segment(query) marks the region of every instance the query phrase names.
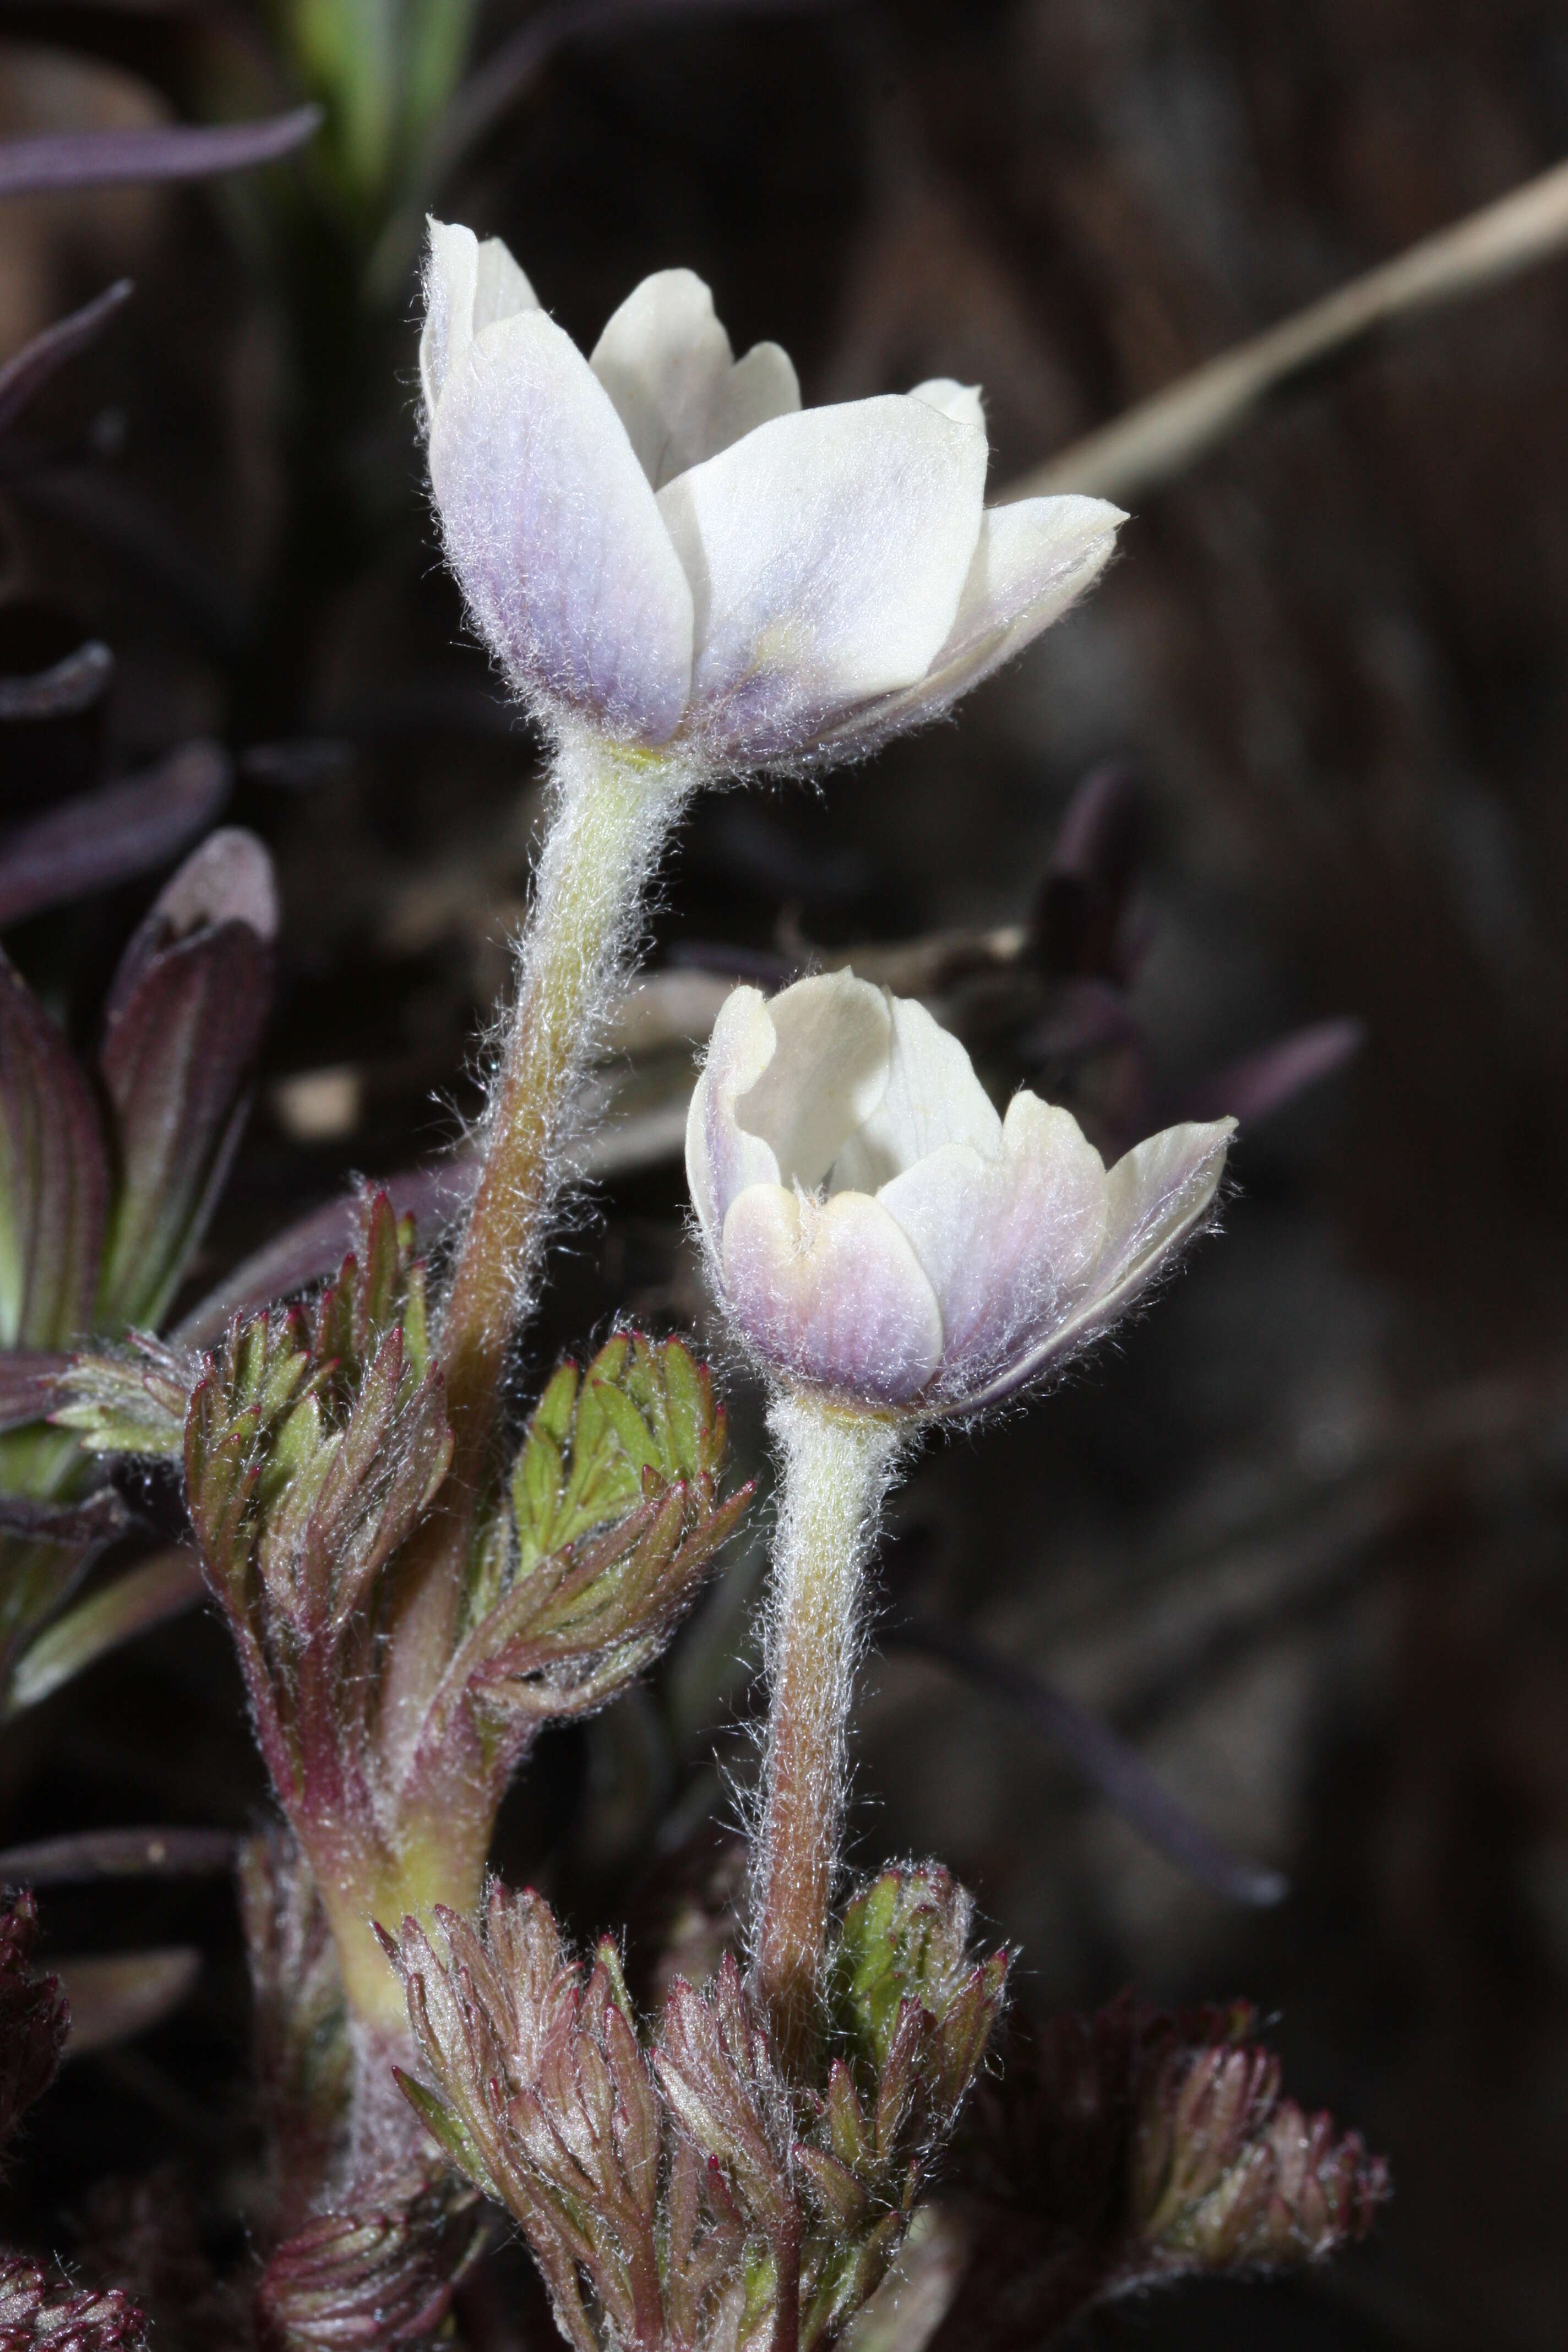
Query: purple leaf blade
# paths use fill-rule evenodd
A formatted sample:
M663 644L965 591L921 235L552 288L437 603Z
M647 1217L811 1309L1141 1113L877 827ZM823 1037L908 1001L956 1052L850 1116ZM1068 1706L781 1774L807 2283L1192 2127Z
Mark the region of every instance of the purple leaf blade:
M55 1383L58 1375L69 1368L71 1358L68 1352L45 1350L0 1350L0 1433L47 1418L60 1402Z
M84 1832L0 1850L0 1885L51 1885L82 1884L127 1877L224 1874L233 1867L242 1842L235 1832L220 1830L158 1825Z
M1271 1907L1287 1898L1289 1885L1279 1872L1233 1855L1173 1799L1136 1753L1107 1723L1043 1679L955 1627L906 1620L889 1630L888 1641L950 1666L981 1688L1001 1697L1056 1745L1142 1838L1188 1875L1226 1899L1254 1907Z
M42 331L0 368L0 433L6 431L54 373L74 355L93 342L133 292L133 282L127 277L113 283L91 301Z
M7 961L0 955L0 1342L27 1349L57 1349L89 1328L109 1197L109 1172L97 1105L62 1036Z
M168 861L215 818L229 789L227 759L215 744L195 742L183 747L147 773L59 804L0 838L0 928L114 885Z
M70 2030L64 2054L68 2061L133 2037L158 2023L182 2005L195 1984L203 1961L199 1949L176 1945L125 1954L62 1957L56 1964L70 2009Z
M270 1006L276 909L267 854L254 838L232 829L205 844L174 877L130 948L111 994L100 1067L118 1129L121 1181L109 1226L99 1292L99 1318L105 1327L156 1326L203 1231L238 1138L246 1107L240 1099Z
M1343 1066L1359 1050L1364 1039L1363 1024L1352 1018L1331 1020L1299 1029L1183 1087L1162 1110L1162 1121L1208 1120L1232 1115L1246 1124L1268 1116L1312 1085Z
M149 130L52 133L0 143L0 197L83 187L210 177L277 161L306 142L323 119L320 107L307 106L256 121L217 126L177 125Z

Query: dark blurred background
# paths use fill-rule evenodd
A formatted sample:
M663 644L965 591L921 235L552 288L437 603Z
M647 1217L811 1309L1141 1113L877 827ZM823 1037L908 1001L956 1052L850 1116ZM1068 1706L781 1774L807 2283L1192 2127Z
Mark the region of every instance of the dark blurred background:
M1044 2002L1248 1993L1276 2022L1290 2087L1390 2153L1397 2193L1372 2246L1303 2288L1208 2291L1100 2322L1107 2342L1548 2351L1568 2339L1568 260L1427 321L1300 392L1139 508L1093 600L946 724L813 790L750 788L700 804L668 870L654 961L721 976L1031 920L1074 792L1108 761L1135 777L1142 859L1125 921L1146 1105L1300 1024L1349 1015L1363 1024L1355 1057L1242 1132L1225 1228L1118 1347L998 1430L931 1450L899 1502L882 1570L890 1639L868 1673L857 1820L866 1855L938 1853L966 1880ZM681 263L708 278L736 345L782 340L815 403L952 375L984 385L999 486L1149 393L1568 153L1568 19L1530 0L879 0L879 5L636 11L556 49L439 189L442 209L511 243L544 301L585 344L640 275ZM237 756L229 815L264 835L282 876L282 987L251 1126L198 1273L204 1286L290 1215L440 1147L472 1104L472 1042L525 894L538 767L440 572L420 481L408 254L316 163L212 189L122 188L11 201L0 217L0 356L124 271L136 298L28 414L32 462L0 487L3 589L113 649L96 755L113 772L205 732ZM141 1819L244 1825L263 1793L222 1637L197 1616L134 1644L16 1726L0 1753L5 1838ZM212 1956L190 2005L147 2041L75 2063L31 2130L44 2198L159 2153L222 2177L245 2017L232 1908L222 1886L64 1893L45 1914L60 1943L196 1939ZM703 1760L752 1700L693 1639L650 1697L548 1744L505 1822L506 1866L542 1873L596 1926L660 1814L688 1829L724 1797ZM1160 1858L992 1691L899 1641L908 1622L962 1627L1108 1717L1220 1840L1289 1874L1290 1899L1262 1913L1227 1903ZM195 100L153 37L188 10L0 6L0 133L161 122ZM665 1320L704 1316L674 1158L632 1141L560 1251L537 1362L631 1303ZM1126 1034L1069 1049L1024 982L972 1034L996 1086L1056 1087L1109 1137L1127 1118ZM19 930L6 946L82 1027L147 891L133 887ZM529 19L509 0L479 17L481 57ZM738 1393L739 1443L756 1450L757 1400Z

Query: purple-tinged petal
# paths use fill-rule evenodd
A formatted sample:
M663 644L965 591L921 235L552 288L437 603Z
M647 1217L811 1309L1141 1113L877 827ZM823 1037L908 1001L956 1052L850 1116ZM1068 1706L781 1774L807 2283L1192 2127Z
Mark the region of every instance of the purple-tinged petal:
M745 985L731 992L721 1007L687 1118L686 1162L689 1185L704 1236L717 1261L725 1217L737 1192L750 1183L777 1184L781 1174L776 1158L769 1143L740 1128L735 1116L735 1100L751 1090L773 1058L778 1042L764 998L758 990Z
M541 310L520 311L484 329L444 382L430 433L429 463L447 554L479 627L521 694L554 710L584 714L604 733L651 747L667 741L680 720L691 678L692 594L639 463L608 395L570 339Z
M880 1204L862 1194L843 1193L823 1205L801 1192L755 1182L738 1194L724 1222L721 1255L722 1277L734 1318L742 1335L765 1360L795 1377L873 1402L893 1404L910 1402L929 1383L941 1360L942 1332L937 1301L906 1235Z
M966 1398L964 1405L977 1408L1016 1391L1105 1332L1168 1265L1212 1209L1236 1121L1227 1119L1209 1124L1190 1124L1168 1129L1139 1144L1114 1165L1107 1179L1107 1239L1101 1260L1077 1307L1057 1328L1010 1362L978 1393Z
M943 1325L943 1353L937 1393L958 1403L1017 1356L1047 1341L1078 1305L1105 1251L1108 1227L1108 1185L1102 1161L1068 1112L1024 1092L1010 1105L997 1156L985 1158L963 1144L948 1145L883 1186L878 1197L911 1241L939 1301Z
M777 417L665 486L658 505L691 583L696 615L692 730L714 757L737 764L806 756L824 728L847 708L921 679L952 628L979 536L987 450L984 432L952 421L925 401L891 395Z

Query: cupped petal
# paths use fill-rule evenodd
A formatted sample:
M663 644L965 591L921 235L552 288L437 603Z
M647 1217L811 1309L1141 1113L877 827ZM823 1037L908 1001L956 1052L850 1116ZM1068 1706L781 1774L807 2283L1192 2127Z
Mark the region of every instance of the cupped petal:
M724 1223L721 1255L722 1279L732 1313L742 1332L764 1360L799 1379L874 1403L908 1403L930 1382L942 1358L942 1320L934 1295L906 1235L879 1202L861 1193L841 1193L823 1204L798 1191L754 1183L736 1196Z
M768 419L800 408L799 390L794 369L778 345L759 346L737 365L707 284L687 269L662 271L644 280L612 316L592 356L591 366L614 402L647 478L656 489Z
M1010 1104L998 1153L985 1156L965 1144L948 1144L883 1186L878 1197L910 1238L940 1303L945 1339L937 1394L959 1402L1017 1357L1044 1342L1075 1308L1103 1256L1109 1231L1109 1192L1103 1162L1069 1112L1021 1091Z
M930 379L913 388L910 396L925 402L953 421L984 430L984 414L980 386L965 385L952 378Z
M500 237L480 242L468 227L432 219L427 222L428 238L424 279L426 310L419 356L426 423L433 418L446 377L460 363L475 336L485 327L505 317L539 307L531 283Z
M843 717L827 740L848 755L873 747L891 735L936 716L1008 660L1066 613L1096 579L1112 553L1123 512L1104 500L1075 495L1026 500L986 510L953 626L923 678L898 694L882 697Z
M771 1147L782 1183L813 1192L825 1179L854 1133L876 1111L888 1088L892 1033L891 1001L885 992L845 971L803 978L770 1001L766 1010L776 1041L776 1052L746 1093L736 1097L735 1114L741 1129Z
M1106 1177L1107 1238L1098 1265L1072 1312L1007 1362L981 1390L964 1396L963 1409L977 1408L1016 1391L1107 1330L1171 1262L1181 1247L1211 1212L1237 1122L1228 1118L1215 1122L1184 1124L1152 1136L1122 1157Z
M889 395L773 418L660 490L658 505L691 583L697 620L691 726L714 756L735 764L800 758L845 708L921 679L952 629L980 533L986 456L984 432L952 421L926 401Z
M741 1129L735 1116L735 1101L752 1088L773 1057L777 1039L765 998L756 988L742 985L731 992L721 1009L688 1114L686 1163L689 1190L705 1240L717 1259L726 1214L732 1200L748 1183L779 1184L781 1171L773 1150L765 1140Z
M860 1190L870 1193L944 1146L966 1145L986 1160L1000 1158L1004 1126L960 1041L944 1030L920 1002L889 997L892 1037L887 1087L880 1101L848 1138L832 1163L827 1191Z
M691 592L645 476L607 394L567 335L541 310L509 315L479 331L458 365L448 365L430 434L429 464L447 551L479 630L500 658L518 691L551 709L584 715L603 733L647 747L665 743L680 721L689 687L693 622Z

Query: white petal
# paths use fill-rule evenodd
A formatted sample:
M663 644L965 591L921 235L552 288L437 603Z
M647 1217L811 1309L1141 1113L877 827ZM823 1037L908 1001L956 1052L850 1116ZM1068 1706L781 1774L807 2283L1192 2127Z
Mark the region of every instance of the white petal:
M710 418L702 458L717 455L764 423L800 411L801 398L798 377L787 352L776 342L765 341L754 345L735 363L720 387Z
M647 477L655 488L727 446L758 424L800 406L798 384L788 357L775 345L760 345L737 366L708 287L689 270L669 270L645 279L612 316L593 354L591 364L616 407Z
M448 367L431 432L429 463L448 556L478 624L521 693L582 715L619 740L652 746L666 741L680 720L689 684L692 636L691 594L649 488L608 396L570 340L541 310L510 315L480 331L459 366Z
M999 1154L984 1155L965 1144L950 1144L883 1187L878 1197L910 1237L940 1303L945 1336L939 1391L960 1403L1016 1357L1045 1343L1076 1307L1104 1254L1108 1227L1108 1186L1102 1160L1068 1112L1023 1091L1009 1107Z
M689 1112L686 1146L687 1174L691 1195L707 1243L717 1256L726 1214L732 1200L747 1183L779 1183L779 1164L768 1143L739 1128L734 1110L736 1099L754 1087L774 1055L776 1036L764 998L755 987L736 987L721 1006Z
M893 1035L887 1088L879 1105L849 1138L833 1163L828 1192L852 1189L873 1192L900 1172L947 1145L967 1145L987 1160L1001 1157L1003 1123L975 1074L967 1052L918 1002L888 997Z
M910 396L926 402L952 421L984 429L984 417L981 391L978 386L966 386L949 377L927 381L914 387Z
M531 285L500 238L480 242L469 228L430 219L424 279L426 315L420 343L420 365L426 424L434 415L446 378L461 361L476 333L501 318L539 307Z
M875 1111L888 1087L891 1034L889 997L882 992L845 971L804 978L770 1001L766 1011L776 1039L776 1052L764 1070L735 1106L740 1127L771 1146L782 1182L813 1191L827 1174L850 1136Z
M697 620L693 721L715 753L734 761L786 759L810 748L818 731L846 707L921 678L952 628L979 535L986 456L984 434L952 422L924 401L893 395L777 417L668 485L658 502L692 585Z
M1106 501L1075 495L1026 500L987 509L953 626L925 677L911 688L846 716L830 739L847 751L868 749L889 736L936 715L1016 655L1065 613L1098 577L1112 551L1122 512Z
M736 1197L724 1224L721 1275L740 1329L766 1360L799 1378L874 1402L906 1402L929 1383L941 1359L942 1324L935 1297L906 1236L879 1203L859 1193L841 1193L824 1205L782 1187L753 1184Z
M966 1398L965 1404L979 1405L1013 1392L1069 1353L1103 1333L1171 1260L1212 1208L1236 1120L1228 1118L1213 1123L1179 1125L1146 1139L1117 1162L1107 1177L1107 1239L1101 1259L1075 1309L1050 1334L1009 1362L980 1393Z

